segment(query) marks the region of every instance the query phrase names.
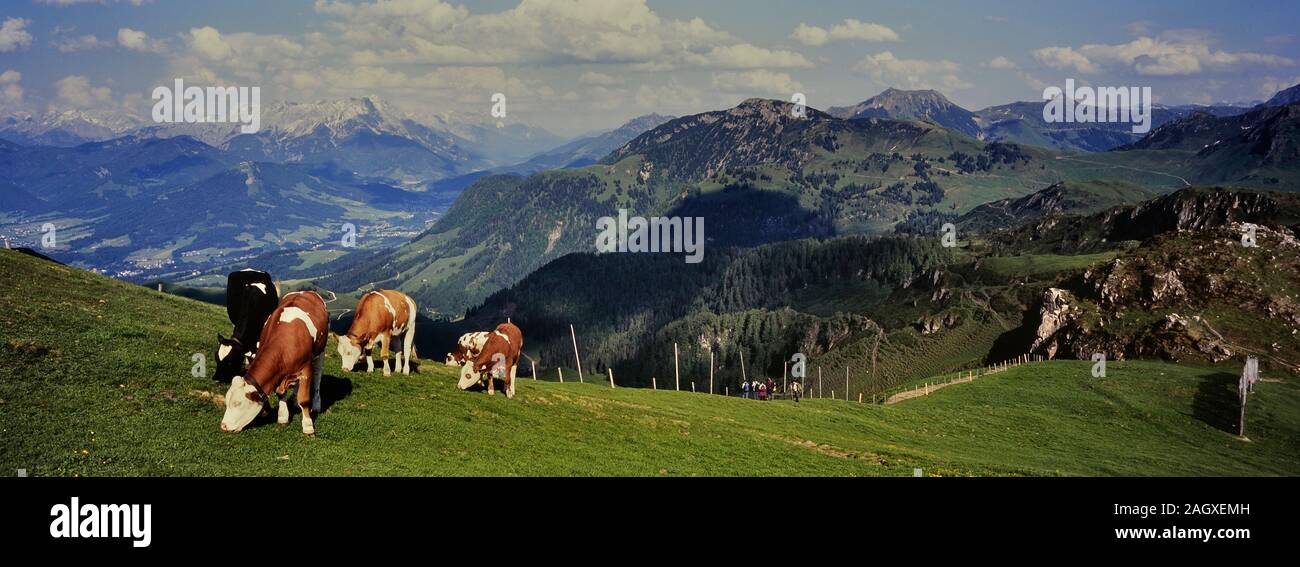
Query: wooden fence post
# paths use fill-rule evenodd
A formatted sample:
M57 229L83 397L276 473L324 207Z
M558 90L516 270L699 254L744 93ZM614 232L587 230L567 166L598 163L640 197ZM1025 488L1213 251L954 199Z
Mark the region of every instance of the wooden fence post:
M745 365L744 360L744 354L743 349L740 354L740 360L742 372L742 382L747 382L747 378Z
M571 334L575 355L575 360L580 379L580 382L583 382L583 375L577 342L576 341L576 332L572 323L570 326L571 330Z
M784 390L787 386L788 378L787 380L788 372L788 361L783 361L783 380L782 385Z
M709 350L710 358L709 381L709 393L711 396L714 392L714 352L711 347Z
M530 364L532 376L533 380L536 381L537 379L536 366L534 361L530 359Z
M561 384L564 383L562 368L557 366L557 370L559 374L559 381Z
M818 399L824 397L824 392L822 380L822 375L821 368L819 365L818 370Z
M846 394L846 401L849 401L849 369L846 365L846 369L845 380L846 386L845 390Z
M652 388L653 390L657 390L657 378L652 376Z
M610 387L614 389L615 385L613 374L612 371L612 367L608 367L607 370L608 377L609 379Z
M679 353L678 344L674 341L674 365L676 385L676 390L680 392L680 381L679 358Z
M692 392L695 393L696 391L695 382L693 381L691 381Z

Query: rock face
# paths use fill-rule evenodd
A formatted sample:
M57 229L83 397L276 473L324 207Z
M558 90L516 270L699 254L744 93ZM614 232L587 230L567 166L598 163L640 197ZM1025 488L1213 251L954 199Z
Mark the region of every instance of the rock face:
M1099 352L1111 358L1142 357L1220 362L1233 358L1243 350L1288 350L1286 358L1300 357L1300 343L1273 348L1263 337L1296 336L1300 326L1300 247L1290 230L1255 226L1256 247L1244 246L1240 239L1248 226L1231 222L1215 228L1171 233L1151 239L1130 254L1093 267L1046 290L1041 297L1038 324L1029 349L1044 356L1086 359Z
M1056 288L1050 288L1044 292L1040 312L1040 322L1035 334L1035 338L1029 350L1043 354L1049 359L1054 358L1059 346L1056 340L1057 333L1070 322L1070 300L1068 291Z

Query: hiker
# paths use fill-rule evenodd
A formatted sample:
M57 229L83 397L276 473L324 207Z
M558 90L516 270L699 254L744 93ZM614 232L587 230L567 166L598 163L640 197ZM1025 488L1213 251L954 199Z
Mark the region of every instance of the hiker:
M793 396L795 402L799 403L801 396L801 382L795 381L790 384L790 392Z
M767 387L765 383L759 383L758 388L758 399L761 401L766 401L768 398L768 394Z
M768 399L772 399L776 391L776 384L774 380L769 377L766 384L768 393Z
M743 399L750 399L750 386L748 381L741 381L741 394Z

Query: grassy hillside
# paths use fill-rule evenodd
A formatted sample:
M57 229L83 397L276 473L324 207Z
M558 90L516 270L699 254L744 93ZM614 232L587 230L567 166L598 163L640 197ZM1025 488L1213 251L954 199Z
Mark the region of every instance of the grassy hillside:
M917 466L927 474L1057 475L1300 475L1300 389L1293 378L1260 384L1250 410L1247 443L1225 431L1235 396L1235 369L1174 366L1160 363L1111 363L1107 379L1092 379L1088 363L1063 362L1028 366L888 407L827 400L764 403L697 394L524 381L515 400L456 391L451 369L430 363L410 377L338 372L336 356L329 356L325 382L327 406L314 439L301 435L297 420L287 429L265 422L239 434L222 434L217 426L223 409L210 398L225 388L190 375L192 353L209 351L215 332L227 330L223 312L217 307L168 295L0 250L0 323L7 332L0 349L0 470L26 468L31 475L781 475L910 475Z

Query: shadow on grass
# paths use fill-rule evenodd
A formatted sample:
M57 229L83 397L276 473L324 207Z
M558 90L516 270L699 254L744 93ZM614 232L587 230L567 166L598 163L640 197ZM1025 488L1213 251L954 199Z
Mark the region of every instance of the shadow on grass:
M243 429L247 430L270 425L276 425L278 400L282 399L289 402L290 424L295 423L300 417L301 411L296 401L297 392L295 387L285 392L284 396L272 396L268 405L249 425ZM351 380L330 375L324 373L321 380L321 414L325 413L336 403L348 397L353 392L353 385Z
M343 400L351 394L353 389L352 381L348 379L326 374L322 376L321 389L321 412L324 413L337 402Z
M1220 372L1203 377L1199 383L1192 404L1192 413L1193 417L1215 428L1236 435L1239 416L1239 399L1236 385L1239 378L1229 373Z

